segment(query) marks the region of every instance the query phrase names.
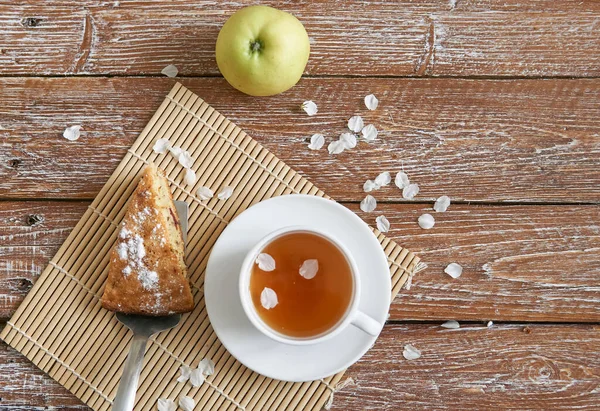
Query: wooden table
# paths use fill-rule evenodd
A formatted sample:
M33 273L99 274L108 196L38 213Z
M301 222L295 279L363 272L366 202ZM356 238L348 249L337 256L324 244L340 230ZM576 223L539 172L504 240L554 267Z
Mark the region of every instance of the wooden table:
M201 0L105 1L0 1L0 325L9 318L175 81L159 74L168 63L179 67L181 81L298 171L373 225L375 215L359 212L363 182L383 171L405 171L422 189L414 201L404 201L396 188L376 192L379 208L393 225L389 236L421 256L429 266L393 303L389 323L374 348L348 372L356 382L335 395L335 410L600 409L600 1L508 0L328 2L268 2L293 13L305 24L313 44L305 78L292 90L274 98L251 98L234 91L220 76L214 60L215 37L227 16L247 2L225 3ZM81 402L6 345L0 342L0 409L87 409ZM316 132L337 138L351 115L359 113L381 130L379 142L336 156L307 150L305 139ZM415 221L442 194L454 201L447 213L435 213L436 226L426 232ZM70 143L61 136L66 125L83 124L82 139ZM297 107L308 98L319 104L319 115L310 118ZM408 342L423 351L420 360L406 361L401 353ZM361 100L371 92L380 98L380 109L367 113ZM454 280L442 271L452 261L464 266L463 276ZM445 330L439 325L450 318L462 322L459 330Z

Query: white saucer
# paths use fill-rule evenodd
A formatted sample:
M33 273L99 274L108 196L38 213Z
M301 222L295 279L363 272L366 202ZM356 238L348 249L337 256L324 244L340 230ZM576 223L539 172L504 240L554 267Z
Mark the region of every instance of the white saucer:
M306 346L293 346L277 342L260 333L248 320L242 308L238 291L238 276L243 259L253 246L268 233L283 227L293 225L306 225L326 231L342 241L355 258L361 277L362 293L359 309L383 324L386 320L390 305L391 282L387 259L377 239L366 224L356 215L345 207L330 200L308 195L286 195L267 200L250 207L231 222L215 243L208 262L205 279L205 299L207 311L213 328L221 342L230 353L248 368L268 377L281 380L298 382L315 380L332 375L348 367L360 359L375 342L376 337L371 336L350 325L340 335L319 344Z

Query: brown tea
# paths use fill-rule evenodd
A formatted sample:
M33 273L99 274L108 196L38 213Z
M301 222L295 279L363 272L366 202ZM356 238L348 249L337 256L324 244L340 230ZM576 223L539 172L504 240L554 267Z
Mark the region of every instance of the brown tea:
M265 271L255 262L250 278L250 294L256 310L263 321L274 330L289 337L309 337L319 335L336 325L346 312L353 296L353 280L350 266L342 252L328 240L320 236L304 232L297 232L283 235L275 239L264 248L261 257L272 257L276 267L271 271ZM276 294L276 305L268 310L261 301L261 295L265 290L270 291L272 299Z

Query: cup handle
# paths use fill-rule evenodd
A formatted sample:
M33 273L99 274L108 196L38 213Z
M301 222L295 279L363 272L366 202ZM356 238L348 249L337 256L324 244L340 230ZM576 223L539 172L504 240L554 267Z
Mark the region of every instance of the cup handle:
M373 336L377 336L380 332L383 326L379 322L359 310L351 322L352 324L361 330Z

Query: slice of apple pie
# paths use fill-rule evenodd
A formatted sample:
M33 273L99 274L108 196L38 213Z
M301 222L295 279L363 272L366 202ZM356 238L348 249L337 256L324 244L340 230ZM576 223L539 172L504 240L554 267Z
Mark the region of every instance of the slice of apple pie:
M120 227L117 242L111 252L109 266L108 278L101 302L103 307L109 310L123 313L156 316L160 316L191 311L195 307L187 277L187 269L184 259L184 244L179 221L168 184L163 172L152 164L146 167L136 189L133 194Z

